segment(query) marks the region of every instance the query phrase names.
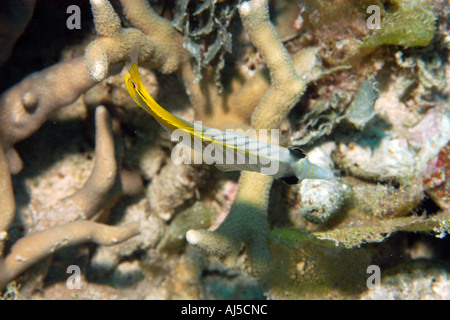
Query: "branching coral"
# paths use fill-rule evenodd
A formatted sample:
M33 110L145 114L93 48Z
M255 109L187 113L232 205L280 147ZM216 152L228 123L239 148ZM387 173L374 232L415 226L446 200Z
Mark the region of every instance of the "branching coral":
M12 248L10 253L4 260L0 262L0 288L3 288L6 284L39 260L53 253L58 249L68 246L89 241L92 241L98 244L111 245L125 241L139 233L139 227L137 223L128 226L120 227L109 226L90 221L77 221L62 225L46 230L34 233L19 240Z
M190 64L182 64L182 74L187 91L197 119L201 120L204 124L220 128L234 127L243 123L246 125L250 123L253 111L269 89L271 84L267 76L265 69L258 72L243 83L235 78L230 85L230 92L224 92L220 95L214 83L208 82L210 78L202 79L199 83L194 83L195 75ZM319 48L311 47L292 54L291 57L296 73L306 82L314 81L321 76L323 72L320 67L320 62L316 55Z
M121 28L119 18L107 0L93 2L92 6L98 37L86 49L85 58L88 70L93 77L100 80L107 76L111 67L117 65L122 66L124 61L129 60L130 51L133 46L139 47L139 58L143 67L148 66L164 73L171 73L179 67L181 76L191 103L195 111L195 118L202 121L206 125L221 128L228 126L235 127L243 124L248 125L253 111L270 86L265 70L259 72L251 78L242 74L238 77L234 77L228 87L220 94L215 82L210 80L216 76L215 71L209 66L205 67L202 81L196 81L197 74L187 51L182 47L181 36L169 22L155 14L153 10L144 2L140 1L122 1L122 5L125 15L136 28ZM318 71L310 72L317 67L316 54L317 48L312 47L293 54L292 58L295 68L299 75L311 81L317 78ZM99 77L94 75L96 68L101 71ZM172 66L166 69L165 64ZM309 70L304 72L307 65ZM159 60L161 55L165 59ZM155 55L149 51L153 50Z
M83 58L82 57L56 64L39 72L34 73L27 77L19 83L6 91L0 97L0 140L9 162L10 169L13 174L17 173L21 170L23 165L21 160L14 148L14 144L28 137L38 130L52 112L75 101L79 96L97 83L89 75L84 66Z
M240 249L243 241L247 244L251 260L255 267L255 271L267 265L270 259L270 252L267 244L269 229L267 219L267 212L269 193L272 182L272 177L250 172L243 172L240 179L238 192L229 214L223 223L214 232L190 230L186 235L188 242L207 251L220 256L236 255ZM294 105L300 98L306 87L306 81L298 76L290 56L278 36L274 27L269 20L267 0L252 0L241 5L239 11L243 24L253 43L262 54L270 71L271 79L271 85L252 115L252 127L256 129L277 129Z
M277 28L290 36L279 35L269 20L268 0L194 1L164 2L161 16L151 8L148 0L90 0L97 36L88 46L78 45L74 50L85 50L85 56L61 63L26 78L0 96L0 290L31 266L43 260L34 270L28 270L22 280L31 275L38 278L61 266L47 257L59 248L89 241L104 245L118 243L141 233L123 245L110 248L100 247L89 259L85 281L90 289L89 277L111 277L109 284L121 286L115 292L153 286L171 298L171 290L185 293L186 282L198 298L200 278L204 257L187 273L182 254L200 256L199 250L185 250L184 234L190 244L219 257L232 258L239 254L244 243L255 273L262 271L272 294L318 286L365 289L366 267L371 261L373 252L357 249L361 244L382 242L396 232L433 232L444 238L449 226L448 203L448 191L442 159L449 152L440 149L448 143L448 108L444 108L445 88L445 60L438 51L429 58L413 48L403 50L405 74L417 72L417 81L430 99L427 112L414 116L415 124L406 126L393 114L386 117L386 109L412 113L387 98L398 97L398 87L387 96L391 82L401 80L402 74L390 76L396 66L388 65L392 59L369 50L361 67L360 49L371 49L380 45L425 46L436 32L435 15L422 1L390 1L402 6L383 12L382 29L371 33L366 27L366 10L371 1L338 1L333 5L319 1L276 1L272 18ZM205 125L221 129L251 126L255 129L276 129L288 126L287 116L293 106L298 105L289 124L298 124L299 113L303 113L302 130L290 137L294 144L306 145L311 160L315 150L323 151L330 145L324 157L349 176L330 181L311 181L292 188L277 187L271 198L274 212L268 209L272 178L255 173L242 172L236 194L227 192L227 204L215 211L218 183L202 174L205 170L165 163L168 136L159 136L152 118L143 117L124 88L123 75L113 76L128 61L134 45L139 47L139 65L153 70L142 70L143 80L160 103L184 119L203 121ZM123 203L111 212L111 227L98 222L107 221L110 208L121 195L136 194L142 187L141 178L121 168L120 148L114 140L106 109L100 106L96 111L96 141L94 169L82 188L54 204L39 200L39 193L49 194L62 184L71 188L67 171L57 171L60 180L46 179L48 172L29 177L24 171L26 187L31 186L31 202L21 202L21 190L16 194L17 214L10 173L19 172L22 164L13 146L32 134L44 123L51 112L72 102L100 80L104 80L84 101L90 108L105 104L121 122L127 155L125 167L137 167L146 162L147 193L134 203ZM424 190L420 175L430 165L438 180L424 189L445 212L410 213L421 208ZM371 80L364 82L368 74L374 74L380 87L381 99ZM244 30L230 19L238 11ZM215 231L186 230L219 225ZM271 230L293 226L310 231ZM440 151L434 170L428 160ZM342 63L353 65L337 77L331 73L345 69ZM420 16L425 24L416 28L414 16ZM117 14L112 5L120 2L123 15ZM316 67L321 56L328 72ZM29 286L40 285L38 281L20 281ZM76 151L78 160L92 164ZM218 175L220 181L235 176ZM401 21L415 28L403 29ZM305 95L306 84L315 81ZM418 96L410 90L404 96ZM181 110L190 103L193 110ZM160 276L148 275L157 269ZM217 81L223 72L223 84ZM172 22L163 17L175 16ZM56 258L67 260L63 253ZM430 45L423 51L434 51ZM362 47L355 44L364 39ZM379 124L393 125L389 129Z
M10 172L9 171L9 165L5 156L0 143L0 203L2 204L0 207L0 253L3 252L3 243L7 235L7 231L9 227L13 220L15 212L15 204Z
M176 70L182 60L184 51L181 44L181 38L167 20L156 14L146 1L138 0L121 0L126 16L136 28L122 28L120 19L108 0L92 0L91 4L98 37L87 46L85 54L86 66L92 78L98 81L102 80L108 76L117 64L121 66L130 57L131 49L135 46L139 48L139 59L146 62L165 73L170 73Z
M31 232L43 230L61 224L81 219L86 220L90 219L107 205L116 201L118 196L123 195L132 195L138 193L142 187L142 183L140 177L131 172L121 170L118 161L118 153L115 149L111 126L108 114L104 107L98 107L96 113L96 155L95 164L91 174L83 187L72 195L47 208L42 208L37 202L33 206L34 218L35 223L30 228Z
M50 254L59 248L87 241L110 245L122 242L139 233L139 224L117 227L112 227L90 221L76 221L92 219L94 215L117 198L120 194L136 194L142 186L140 178L130 173L121 174L118 166L111 124L108 113L104 107L98 107L96 111L96 160L93 171L84 186L73 195L48 208L40 208L35 214L34 223L28 230L29 234L16 242L8 256L0 261L0 288L3 288L6 284L33 264ZM1 172L3 176L0 197L6 205L2 206L0 230L4 236L11 222L14 209L14 202L5 159L0 159Z

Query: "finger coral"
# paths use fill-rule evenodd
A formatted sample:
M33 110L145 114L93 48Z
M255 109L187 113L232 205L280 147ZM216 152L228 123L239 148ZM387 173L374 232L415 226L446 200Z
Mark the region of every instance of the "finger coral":
M130 57L131 49L135 47L139 48L139 59L147 61L151 66L160 70L164 73L172 73L178 68L183 56L183 51L178 34L168 21L157 15L145 1L139 0L123 0L122 4L126 16L136 28L122 28L120 19L108 0L92 0L91 5L98 37L87 46L85 54L86 67L94 80L101 81L109 75L111 67L115 64L123 64Z
M11 177L9 170L9 165L7 161L6 157L0 145L0 200L2 204L0 211L0 253L3 252L3 245L6 238L8 229L14 218L15 212L15 205Z
M96 156L93 170L83 187L70 196L47 208L43 207L35 203L32 210L36 212L34 216L35 223L30 228L30 232L44 230L65 223L77 220L89 220L97 213L107 205L115 201L117 197L123 194L135 194L139 192L142 186L140 177L128 172L121 170L116 149L114 143L110 120L106 108L102 106L97 108L96 113Z
M0 140L9 162L11 173L18 173L23 167L22 161L14 148L14 144L28 137L38 130L52 112L75 101L78 97L97 83L89 75L84 66L83 57L75 58L74 59L56 64L48 68L30 75L16 85L4 92L0 97Z
M190 230L186 236L189 243L221 257L238 255L243 241L248 246L249 254L256 269L266 267L270 260L270 254L268 246L268 233L267 210L272 177L251 172L243 172L240 178L238 190L234 203L224 222L214 232ZM271 85L253 113L251 124L254 129L274 129L279 127L281 122L301 96L306 87L306 82L297 74L290 56L278 37L276 31L269 18L267 1L259 0L252 0L241 5L239 11L244 27L257 48L261 52L271 73Z
M48 208L35 208L34 222L29 229L27 235L15 243L6 257L0 260L0 288L4 287L10 281L36 262L49 255L59 248L87 241L93 241L100 244L115 244L126 240L139 233L139 224L117 227L111 227L91 221L81 221L90 219L120 194L139 192L141 185L140 178L129 175L125 180L121 178L116 156L111 125L108 113L104 107L98 107L96 111L96 162L93 170L85 185L71 196ZM5 175L4 183L1 189L1 197L6 201L2 214L2 232L5 236L12 219L11 214L14 210L12 188L8 182L9 177ZM5 174L6 163L3 159L0 163Z
M0 288L2 288L10 281L29 267L43 258L53 253L58 249L68 246L89 241L105 245L113 245L125 241L139 233L139 228L138 224L131 225L124 227L119 227L109 226L90 221L76 221L32 234L19 240L12 248L8 256L0 262Z
M77 14L68 15L66 2L19 0L16 6L1 4L0 25L11 29L1 40L0 64L4 91L0 92L0 292L0 299L215 299L219 298L298 299L376 299L382 297L447 297L448 235L450 229L448 167L450 124L448 81L448 3L442 0L362 0L315 1L311 0L191 0L169 1L137 0L92 0L79 2L81 29L67 29L66 21L77 21ZM177 117L218 129L278 129L280 146L301 148L311 161L334 172L330 180L306 180L291 186L255 172L222 172L207 164L176 164L170 159L175 143L153 118L144 114L129 94L124 79L131 56L138 58L140 78L156 101ZM68 266L79 266L81 289L70 289ZM379 266L381 274L379 290L368 288L369 269ZM379 30L369 23L378 17L366 9L379 8ZM428 281L404 276L413 271ZM410 287L422 288L416 295L407 294ZM428 268L440 261L444 268Z

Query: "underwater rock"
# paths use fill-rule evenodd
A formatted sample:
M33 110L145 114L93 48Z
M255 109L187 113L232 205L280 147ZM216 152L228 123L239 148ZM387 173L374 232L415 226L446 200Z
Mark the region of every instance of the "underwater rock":
M186 232L191 229L206 229L210 226L215 210L203 202L198 201L191 207L177 214L171 223L163 238L159 243L157 249L161 251L178 251L183 248L186 242L185 237Z
M442 58L440 57L438 52L429 52L424 54L418 55L414 55L403 60L402 59L403 54L400 50L396 56L398 62L402 67L407 68L414 68L417 74L417 80L425 89L430 90L435 89L441 91L445 89L447 85L445 75L445 67L444 69Z
M345 194L348 187L335 179L331 180L324 180L308 179L301 182L298 197L301 208L299 213L310 222L319 223L324 223L339 212L344 203Z
M362 69L360 64L351 57L356 52L358 43L362 39L369 34L371 30L367 28L367 8L371 5L377 5L382 7L381 0L375 0L326 1L306 0L286 1L280 0L270 5L274 7L272 15L277 22L277 27L282 36L286 37L288 47L299 48L311 45L322 47L318 56L325 61L328 65L335 66L346 64L350 64L354 66L352 73L358 69ZM289 29L289 33L283 30ZM290 4L282 6L285 3ZM297 13L297 16L292 17Z
M363 82L358 92L349 107L345 115L344 119L353 125L359 130L362 130L364 127L377 113L374 109L375 103L379 96L379 92L376 87L377 83L373 78L369 80Z
M395 55L397 65L403 69L398 73L406 73L405 79L402 81L405 87L400 94L401 100L410 108L420 113L424 113L429 109L434 107L441 102L445 102L445 98L448 94L447 82L448 70L446 63L446 52L449 52L444 39L442 42L438 42L433 45L428 47L424 52L417 52L408 50L398 51Z
M450 210L450 142L443 148L442 148L438 156L428 162L428 167L425 172L424 182L425 184L425 190L442 209Z
M160 147L156 146L150 146L147 144L139 143L126 153L131 155L127 160L132 163L137 163L141 174L145 180L151 180L157 174L161 167L164 162L167 155Z
M314 179L306 179L301 182L298 189L297 198L300 205L300 214L309 221L315 223L323 223L327 221L340 211L345 202L346 194L349 188L336 177L328 180ZM333 165L330 157L332 152L336 146L334 143L327 143L308 152L308 158L314 163L323 168L332 169Z
M407 185L401 185L397 187L389 184L370 183L351 178L348 178L344 180L352 187L348 201L348 210L354 210L359 212L360 214L376 218L389 217L397 217L404 216L412 212L424 197L422 182L417 181Z
M430 263L419 261L420 262L404 264L398 267L393 271L388 271L389 275L383 276L380 285L366 292L359 297L363 300L450 300L450 280L448 274L448 270L449 266L444 264L432 265Z
M143 198L138 202L132 205L121 203L112 209L111 215L112 219L118 220L114 225L125 225L131 222L139 221L140 227L140 234L126 242L120 245L114 246L99 246L97 249L90 262L90 267L95 271L105 272L116 268L123 257L127 257L140 250L146 250L150 248L155 248L157 244L161 239L165 230L165 225L163 221L154 214L150 214L147 199ZM124 210L126 214L122 216ZM122 218L117 218L117 216Z
M186 200L193 198L196 186L196 171L192 166L186 165L177 165L169 160L157 176L155 176L149 185L146 192L147 199L149 200L151 209L161 218L166 221L171 219L175 215L175 210L186 202Z
M257 279L246 273L231 268L227 268L221 264L217 259L211 259L208 265L202 270L203 274L207 274L201 279L201 284L203 299L210 300L264 300L264 285Z
M374 128L372 135L363 136L357 141L346 144L340 144L338 148L339 152L335 158L336 163L354 176L369 179L385 181L394 180L406 182L412 181L415 177L423 172L429 160L434 157L439 151L450 139L450 115L441 108L434 108L429 111L420 122L413 127L401 133L391 132L377 132L378 129ZM382 136L374 140L372 137L378 135ZM378 144L374 145L375 140Z
M142 280L145 276L141 269L138 261L122 261L118 266L112 275L111 280L114 287L123 287L130 286Z

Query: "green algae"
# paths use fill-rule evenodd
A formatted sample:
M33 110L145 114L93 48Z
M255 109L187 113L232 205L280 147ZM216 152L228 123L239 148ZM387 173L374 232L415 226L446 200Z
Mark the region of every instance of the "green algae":
M436 17L428 4L424 1L411 1L399 0L395 2L397 9L393 13L384 12L384 18L381 22L380 29L373 34L365 38L361 48L371 48L383 45L396 45L406 47L421 47L426 46L430 43L434 36L436 31Z
M183 249L186 242L185 237L186 232L191 229L199 229L208 228L210 225L215 211L207 206L204 202L198 201L191 207L177 214L171 223L166 233L158 246L158 250L164 251L175 252Z
M437 237L441 238L445 236L450 229L450 212L440 212L440 213L427 217L411 215L412 216L381 220L377 219L360 225L343 227L327 231L314 232L314 235L319 239L334 241L338 247L342 244L345 248L355 248L367 243L378 243L384 241L394 233L399 231L416 232L434 232Z
M306 298L312 295L324 295L337 291L345 296L352 296L366 289L367 268L373 258L373 251L368 248L362 248L346 249L342 247L336 247L332 242L318 240L313 233L301 230L289 229L275 229L270 234L270 244L272 255L272 265L264 279L270 287L270 293L279 296L287 296L298 298Z

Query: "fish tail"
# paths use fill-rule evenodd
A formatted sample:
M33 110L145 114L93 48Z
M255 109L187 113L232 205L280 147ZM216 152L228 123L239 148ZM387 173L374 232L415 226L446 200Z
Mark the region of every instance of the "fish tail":
M147 90L144 85L140 77L137 64L139 47L132 47L131 55L132 65L129 71L129 74L125 74L125 81L127 89L134 100L141 108L148 112L155 117L158 118L158 115L162 113L168 112L158 104L153 98Z
M134 46L131 51L132 66L129 70L129 74L125 74L125 81L128 92L134 100L141 108L149 113L166 129L170 131L180 128L192 132L193 128L192 124L175 116L166 110L157 103L146 89L140 77L138 69L138 61L139 47Z

